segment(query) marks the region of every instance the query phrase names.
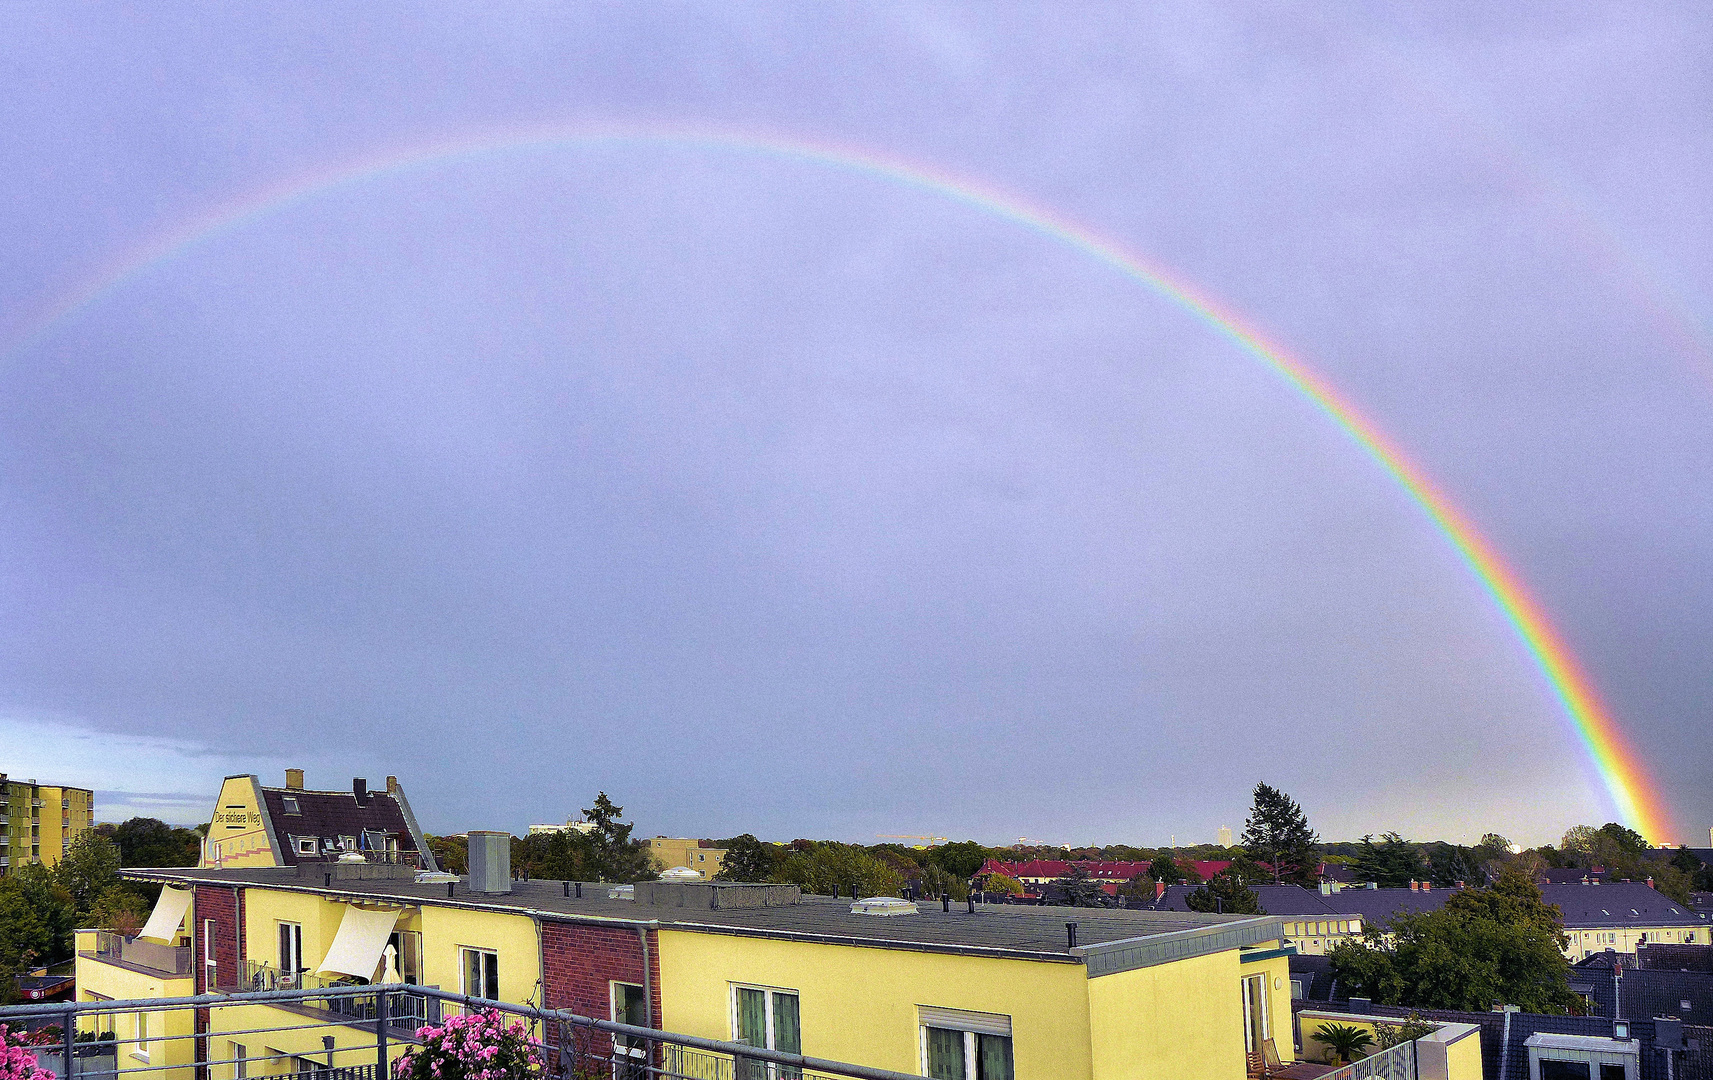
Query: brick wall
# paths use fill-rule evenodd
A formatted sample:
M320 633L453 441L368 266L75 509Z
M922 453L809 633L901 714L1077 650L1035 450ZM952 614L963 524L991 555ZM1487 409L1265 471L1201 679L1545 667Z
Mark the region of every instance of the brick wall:
M612 1019L611 981L640 985L644 985L642 944L635 929L544 921L542 925L544 972L544 1006L599 1019ZM651 929L648 934L651 992L651 1026L658 1027L661 1014L658 939ZM558 1037L556 1030L549 1035L550 1042ZM588 1047L598 1053L606 1051L600 1047Z
M192 931L197 993L203 993L234 985L239 976L240 962L245 956L242 919L243 901L242 889L198 884L195 888ZM217 986L207 987L204 923L212 919L216 922L214 955Z

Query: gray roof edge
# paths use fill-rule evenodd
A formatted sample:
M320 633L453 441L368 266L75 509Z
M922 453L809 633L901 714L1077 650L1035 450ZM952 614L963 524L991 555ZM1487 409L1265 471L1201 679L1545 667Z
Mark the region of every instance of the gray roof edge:
M410 830L423 867L430 872L436 872L440 869L434 856L428 845L424 834L418 825L406 796L402 783L397 783L395 788L387 793L395 799Z
M1090 979L1281 939L1283 935L1281 916L1263 916L1226 923L1079 947L1073 952L1083 958Z
M1078 963L1081 958L1073 952L1065 952L939 942L927 942L843 934L826 934L807 931L729 924L714 924L674 920L659 922L659 930L717 934L904 951L952 953L962 955L1056 963Z

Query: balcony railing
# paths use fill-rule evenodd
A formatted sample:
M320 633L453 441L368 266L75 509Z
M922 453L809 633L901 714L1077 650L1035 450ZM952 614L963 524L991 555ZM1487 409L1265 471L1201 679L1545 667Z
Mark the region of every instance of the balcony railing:
M1323 1075L1319 1080L1417 1080L1416 1046L1414 1041L1407 1041Z
M232 988L241 991L304 990L308 991L349 990L348 994L306 999L305 1007L325 1010L348 1021L373 1021L376 1015L375 993L345 978L330 979L308 971L286 972L266 962L245 961L240 965L242 983ZM442 1022L441 1001L408 992L397 992L390 995L392 999L388 1017L393 1024L413 1030L417 1027Z
M169 977L187 977L191 974L193 962L192 951L188 946L178 947L164 945L135 938L128 938L116 932L96 931L96 950L82 954L102 961L144 968Z
M292 1056L292 1072L316 1080L384 1080L401 1054L418 1048L414 1041L398 1039L393 1006L402 997L419 996L465 1011L493 1010L525 1025L540 1055L528 1072L532 1080L857 1080L921 1080L915 1075L591 1018L569 1012L474 998L417 985L385 989L362 986L109 1001L67 1002L0 1008L0 1024L34 1033L48 1027L46 1045L33 1046L42 1065L74 1080L153 1080L184 1075L192 1067L209 1080L232 1080L239 1075L274 1075L281 1055L269 1045L300 1045ZM151 1035L94 1046L102 1064L93 1069L80 1062L93 1032L112 1032L117 1017L142 1012L154 1014L192 1009L205 1010L199 1033ZM333 1003L341 999L367 999L377 1012L369 1023L354 1025L341 1017L354 1010ZM279 1015L303 1020L267 1026L266 1012L242 1011L250 1005L277 1006ZM236 1044L212 1038L225 1032L244 1036L243 1045L257 1051L242 1057L228 1057Z

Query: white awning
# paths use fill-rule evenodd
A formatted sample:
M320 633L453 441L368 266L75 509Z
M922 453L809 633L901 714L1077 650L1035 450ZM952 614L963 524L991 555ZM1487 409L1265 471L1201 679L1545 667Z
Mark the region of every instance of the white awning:
M169 945L173 944L192 902L193 894L192 890L164 887L151 914L139 936Z
M350 905L346 909L335 938L317 972L342 974L367 979L373 978L401 909L378 910Z

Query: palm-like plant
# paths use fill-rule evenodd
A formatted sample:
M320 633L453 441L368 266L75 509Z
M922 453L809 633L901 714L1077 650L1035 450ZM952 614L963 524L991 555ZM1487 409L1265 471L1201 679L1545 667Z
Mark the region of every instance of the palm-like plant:
M1354 1025L1340 1024L1324 1024L1313 1036L1337 1056L1340 1064L1347 1064L1373 1046L1374 1038L1368 1030Z

